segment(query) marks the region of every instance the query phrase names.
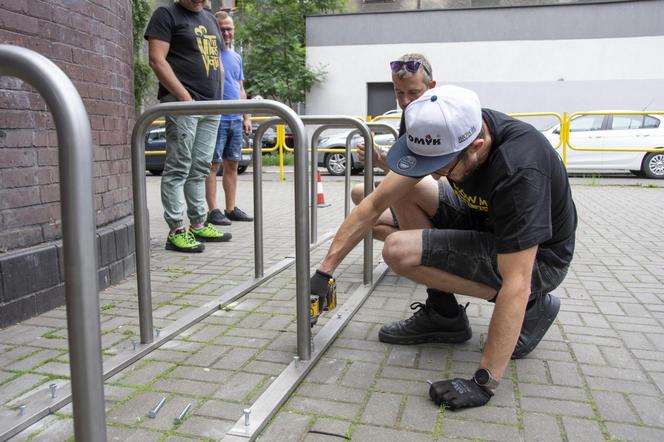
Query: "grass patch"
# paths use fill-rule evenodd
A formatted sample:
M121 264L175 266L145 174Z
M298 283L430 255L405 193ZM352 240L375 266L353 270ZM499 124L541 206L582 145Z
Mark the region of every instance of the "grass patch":
M262 156L262 162L263 166L279 166L279 154L277 152ZM283 152L284 160L284 166L290 166L294 165L294 154L291 152Z

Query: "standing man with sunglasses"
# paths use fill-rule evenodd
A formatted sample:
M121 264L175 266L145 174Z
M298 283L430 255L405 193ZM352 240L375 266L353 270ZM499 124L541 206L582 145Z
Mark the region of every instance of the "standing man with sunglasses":
M433 78L431 64L424 55L416 53L409 53L390 63L395 94L399 107L403 110L413 101L417 99L428 90L436 86L436 82ZM420 184L408 198L402 201L395 201L393 205L380 216L373 229L374 239L383 240L390 234L400 229L408 229L410 225L418 226L423 214L419 202L423 196L427 194L426 189L437 189L437 183L430 177L425 177ZM387 173L389 169L385 163L386 153L373 149L373 164ZM356 206L364 197L364 184L356 184L351 191L351 197ZM358 156L363 162L365 153L363 144L359 144L358 149ZM403 113L398 134L400 138L405 133Z
M209 211L207 221L216 225L230 225L232 221L252 221L254 219L236 206L236 197L238 177L238 164L241 159L243 143L243 134L249 135L252 130L250 114L223 114L220 120L215 149L209 174L206 180L206 199ZM247 95L243 85L244 76L241 56L233 50L234 24L232 17L224 10L215 13L223 41L223 48L220 55L224 70L224 83L223 100L230 100L247 99ZM225 198L225 209L223 213L217 206L217 188L216 175L221 165L223 165L223 175L222 182Z
M393 344L460 343L469 340L472 334L465 307L459 305L453 293L463 294L495 303L479 367L470 378L447 379L432 383L428 393L434 402L452 410L485 405L490 400L511 358L521 358L533 351L557 316L561 301L549 293L563 282L573 256L577 218L569 182L564 166L546 138L532 126L496 111L481 108L477 95L472 91L454 86L444 86L429 90L404 110L405 134L391 147L385 162L391 171L379 187L357 206L340 227L323 261L311 280L312 293L318 295L334 288L333 271L369 230L387 207L409 196L427 175L438 179L439 187L420 202L422 212L426 215L419 226L393 233L385 241L382 255L392 271L427 287L427 303L412 303L413 317L384 325L379 332L379 341Z

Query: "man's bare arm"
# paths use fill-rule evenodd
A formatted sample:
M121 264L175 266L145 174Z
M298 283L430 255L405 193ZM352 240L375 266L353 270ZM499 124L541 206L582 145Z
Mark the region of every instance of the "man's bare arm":
M531 289L531 278L538 246L534 246L522 251L505 254L498 254L497 259L499 270L503 278L503 283L498 293L494 310L489 326L488 337L480 363L481 367L488 368L496 378L501 378L507 366L519 336Z
M340 226L330 247L319 269L331 275L337 267L347 255L362 239L371 229L380 215L396 200L403 198L421 179L406 177L390 172L377 188L358 205L353 210Z
M251 121L251 115L249 114L244 114L243 117L243 130L246 135L250 134L252 130ZM243 99L247 99L247 96L246 91L243 85L243 81L241 80L239 81L240 93L240 98Z
M150 37L148 46L149 58L149 64L161 84L179 101L191 101L192 97L186 89L178 79L169 63L167 62L166 57L170 47L170 43Z

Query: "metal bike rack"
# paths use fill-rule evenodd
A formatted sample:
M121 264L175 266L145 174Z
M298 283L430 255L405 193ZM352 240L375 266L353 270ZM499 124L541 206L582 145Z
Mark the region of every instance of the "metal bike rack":
M68 338L70 358L71 380L71 393L73 405L74 434L77 441L106 441L105 406L102 373L102 362L97 271L96 229L94 213L92 140L89 119L82 100L73 84L57 65L41 55L28 49L7 45L0 45L0 74L16 77L34 86L47 104L53 116L58 138L60 189ZM0 437L10 437L49 413L42 411L62 400L52 397L46 388L38 403L25 410L20 418L12 417L8 426L2 424Z
M144 135L150 123L157 117L165 114L180 115L192 114L201 115L228 113L268 113L279 116L291 127L297 151L295 155L295 231L298 353L303 360L310 358L309 293L309 269L308 218L306 210L307 180L307 163L304 125L295 112L282 103L270 100L229 100L227 101L183 102L163 103L150 108L137 119L132 135L132 165L135 224L138 291L141 343L151 343L153 339L152 314L149 263L149 228L147 211L144 152L142 148ZM254 165L257 166L254 176L258 175L261 165L260 145L255 145L254 149L258 149L258 154L254 154ZM262 229L262 211L257 211L254 230ZM257 241L262 249L262 236L256 235Z
M373 140L367 124L358 118L338 115L305 115L300 117L305 124L321 124L326 129L333 128L355 128L365 140L365 146L369 152L373 147ZM317 149L313 139L317 139L320 132L316 131L312 138L311 161L311 172L310 209L311 215L310 236L312 244L316 242L317 234L316 174L317 170ZM372 283L372 266L373 252L372 235L370 231L364 238L364 252L363 281L365 285ZM278 118L272 118L261 123L257 128L254 139L254 145L259 145L263 135L270 126L277 124L284 124L284 121ZM364 175L365 196L373 187L373 160L371 156L365 163L365 167L369 172ZM350 188L350 167L346 167L345 184L345 216L349 214ZM347 137L346 150L346 158L350 158L351 152L350 143L353 133Z

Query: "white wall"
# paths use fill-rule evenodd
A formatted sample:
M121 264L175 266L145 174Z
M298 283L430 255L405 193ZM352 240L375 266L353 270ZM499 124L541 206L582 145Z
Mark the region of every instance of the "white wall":
M430 59L437 83L457 84L477 90L484 106L508 112L565 111L569 112L598 109L664 110L664 26L657 35L631 36L628 31L632 26L637 33L643 23L623 23L623 36L615 38L589 38L593 28L589 25L584 38L536 39L537 29L524 33L531 39L519 40L519 29L502 29L496 32L510 39L495 41L483 40L438 42L414 41L408 43L321 45L307 47L307 62L311 65L326 65L328 73L325 82L314 87L307 97L306 108L308 114L336 114L365 115L367 109L366 82L391 82L388 62L407 52L421 52ZM576 10L588 16L590 6L586 5L583 10L563 7L528 8L528 13L534 16L556 8L564 8L571 13ZM663 2L632 2L650 7L661 16ZM617 3L613 14L620 17L620 8L631 6ZM405 22L398 14L391 14L393 23ZM334 16L333 25L337 27L344 16ZM324 17L317 17L316 26L325 25ZM379 14L366 14L367 24ZM491 14L486 10L476 10L477 14ZM514 23L505 22L506 26L515 27ZM554 32L550 29L544 30L550 36ZM601 19L594 24L602 28ZM545 23L547 18L538 17ZM500 28L501 21L494 24Z

